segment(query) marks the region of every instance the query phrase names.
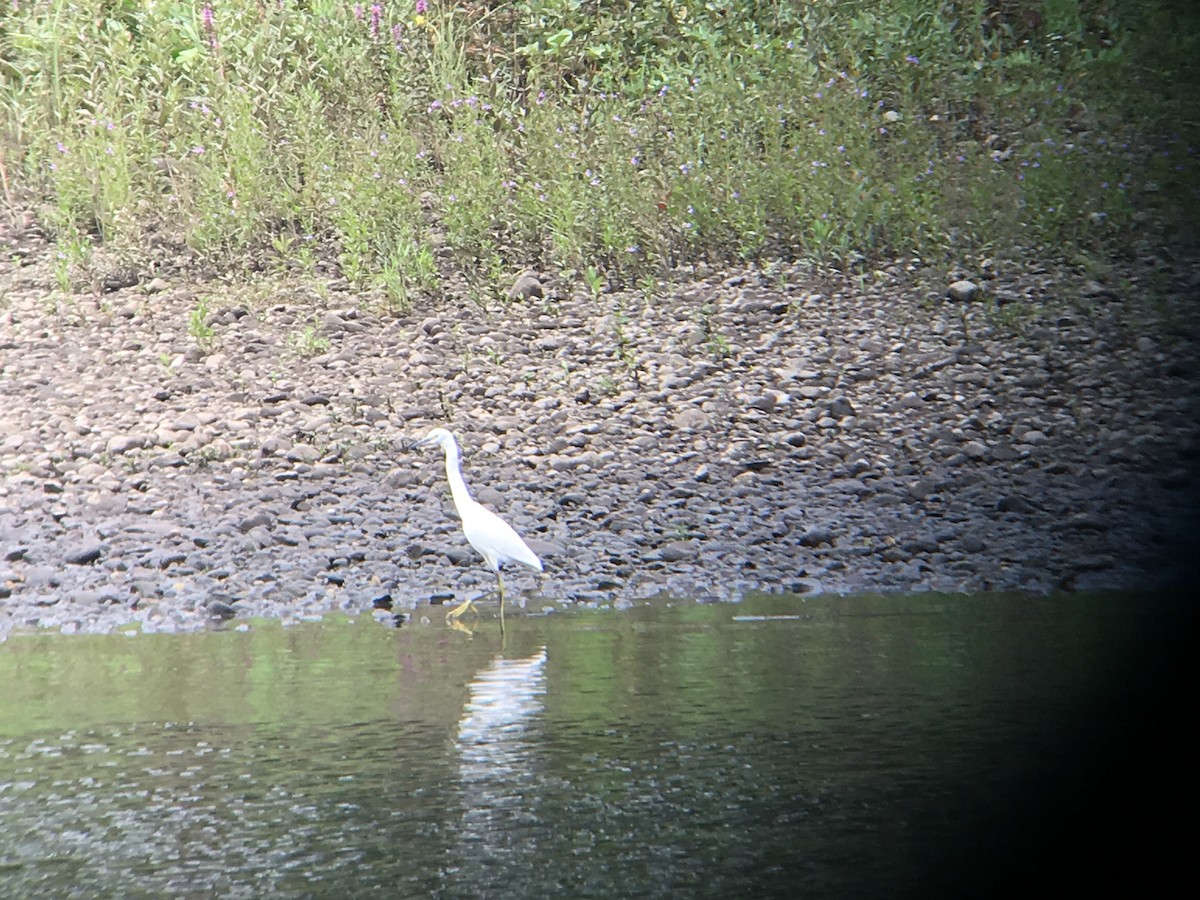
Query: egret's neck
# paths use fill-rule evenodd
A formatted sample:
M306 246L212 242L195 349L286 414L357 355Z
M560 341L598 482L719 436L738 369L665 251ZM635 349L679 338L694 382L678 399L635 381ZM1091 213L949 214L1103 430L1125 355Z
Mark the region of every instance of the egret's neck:
M452 495L457 508L461 510L471 499L468 489L461 473L461 457L457 445L452 444L445 448L445 460L447 476L450 486Z

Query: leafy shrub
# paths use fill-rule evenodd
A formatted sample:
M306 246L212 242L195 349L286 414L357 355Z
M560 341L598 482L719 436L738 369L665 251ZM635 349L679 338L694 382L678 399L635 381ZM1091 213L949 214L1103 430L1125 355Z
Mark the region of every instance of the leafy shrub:
M54 235L133 244L167 233L203 252L234 260L255 249L324 254L350 278L404 305L437 282L439 245L460 270L493 281L526 264L582 271L592 265L630 283L681 260L747 258L783 252L836 263L883 252L936 252L1033 240L1058 248L1109 241L1130 232L1136 213L1182 217L1196 195L1196 124L1186 107L1196 81L1195 12L1169 0L1131 3L999 0L845 0L805 3L740 0L488 2L285 0L256 4L170 0L14 0L0 11L0 172L7 203L37 204Z

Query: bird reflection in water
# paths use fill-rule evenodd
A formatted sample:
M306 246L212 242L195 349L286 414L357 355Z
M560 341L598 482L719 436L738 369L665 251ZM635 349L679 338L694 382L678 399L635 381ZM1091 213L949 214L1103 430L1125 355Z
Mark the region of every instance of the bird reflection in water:
M494 658L469 685L470 696L459 724L455 744L459 762L463 806L459 864L482 853L484 859L502 863L536 851L536 817L528 800L537 796L535 755L536 735L531 731L544 707L546 650L544 646L529 657L518 659Z

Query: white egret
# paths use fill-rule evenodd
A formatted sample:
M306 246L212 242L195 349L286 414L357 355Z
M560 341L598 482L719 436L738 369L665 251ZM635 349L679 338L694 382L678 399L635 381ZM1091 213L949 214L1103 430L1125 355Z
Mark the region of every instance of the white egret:
M468 541L496 574L500 599L501 623L503 620L505 594L501 566L507 562L518 562L540 572L544 569L541 561L509 524L472 498L461 473L461 455L455 436L446 429L438 427L416 443L415 447L439 446L444 451L446 471L454 503L462 524L462 529ZM446 615L448 620L456 619L473 606L473 599L468 599Z

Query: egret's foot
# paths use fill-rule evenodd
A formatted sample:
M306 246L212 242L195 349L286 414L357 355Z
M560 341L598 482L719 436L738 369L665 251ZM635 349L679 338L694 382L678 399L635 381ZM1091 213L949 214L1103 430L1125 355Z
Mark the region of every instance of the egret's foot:
M447 613L446 617L447 621L456 620L469 610L473 610L474 599L468 599Z
M465 624L457 619L446 618L446 625L453 630L466 634L468 639L473 640L475 629Z

